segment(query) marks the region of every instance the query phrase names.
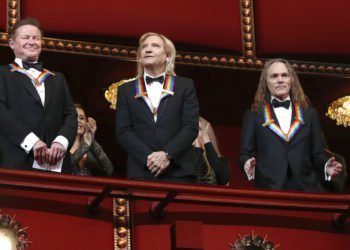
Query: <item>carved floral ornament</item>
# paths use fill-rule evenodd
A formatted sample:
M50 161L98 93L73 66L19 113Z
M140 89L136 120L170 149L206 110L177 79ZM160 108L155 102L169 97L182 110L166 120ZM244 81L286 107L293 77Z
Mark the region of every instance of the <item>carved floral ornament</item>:
M250 249L259 250L276 250L279 246L279 244L275 246L273 242L268 240L267 239L267 234L264 238L258 235L254 235L254 234L253 230L251 234L247 234L242 237L241 235L238 235L238 239L232 244L228 244L231 248L233 250L246 250Z
M130 78L132 79L124 79L117 82L113 83L105 90L104 94L105 98L110 104L110 108L115 110L117 105L117 99L118 87L124 84L132 81L136 79L134 78Z
M3 250L24 250L28 248L28 244L33 242L28 241L28 237L27 235L26 228L21 228L21 224L17 221L15 220L15 216L11 217L11 216L6 214L2 214L0 210L0 249Z
M341 126L339 125L343 125L345 127L346 127L350 126L350 96L344 96L332 102L328 108L326 115L327 116L336 121L336 125Z

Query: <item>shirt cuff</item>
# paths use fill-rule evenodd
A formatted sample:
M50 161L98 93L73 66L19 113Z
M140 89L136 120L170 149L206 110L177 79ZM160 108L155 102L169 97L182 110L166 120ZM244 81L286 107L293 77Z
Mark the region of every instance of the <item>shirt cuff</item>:
M57 136L53 142L53 143L56 142L57 142L63 145L66 151L67 151L67 150L69 143L68 139L61 135L60 135L58 136Z
M40 140L33 132L32 132L28 134L24 139L20 145L26 152L27 153L29 153L33 147L36 142Z
M324 167L325 179L327 181L331 181L331 176L327 174L327 170L326 172L328 163L330 160L330 158L326 163Z
M248 171L247 160L244 166L244 170L246 174L249 181L254 180L255 176L255 167L251 176L250 174L249 176Z

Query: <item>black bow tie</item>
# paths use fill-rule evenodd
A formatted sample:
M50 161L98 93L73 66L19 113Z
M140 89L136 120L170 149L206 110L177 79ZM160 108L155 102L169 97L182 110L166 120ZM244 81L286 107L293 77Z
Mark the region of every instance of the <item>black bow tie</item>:
M157 82L163 83L164 79L164 76L163 75L161 76L154 78L147 76L146 77L146 83L149 84L156 81Z
M41 62L32 63L30 62L22 61L23 68L27 70L30 70L28 69L33 68L39 71L42 71L43 65L43 63Z
M290 103L291 101L290 100L286 100L281 102L275 99L273 99L272 102L272 104L274 108L283 107L287 109L289 109Z

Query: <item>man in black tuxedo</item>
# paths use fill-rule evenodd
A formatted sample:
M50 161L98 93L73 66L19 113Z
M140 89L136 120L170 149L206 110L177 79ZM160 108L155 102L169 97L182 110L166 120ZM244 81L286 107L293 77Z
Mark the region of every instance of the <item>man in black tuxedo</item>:
M324 146L322 141L320 124L318 115L315 109L311 108L308 100L304 93L298 78L292 66L285 59L274 59L267 62L262 72L252 108L245 113L242 128L240 151L240 164L250 180L255 179L255 187L279 190L288 190L318 192L325 191L320 183L325 180L329 180L340 173L343 166L333 158L328 159L324 152Z
M116 124L116 135L118 141L128 154L127 167L127 177L134 179L156 180L193 183L196 179L195 174L195 156L191 146L198 133L199 109L193 81L188 78L175 76L174 67L176 51L172 42L163 35L155 33L145 33L140 39L137 55L138 69L138 75L135 81L123 85L119 87L117 99Z
M28 170L35 168L57 172L70 173L71 164L67 148L73 143L77 129L76 111L64 77L61 73L45 70L38 61L42 46L42 33L38 20L28 18L19 20L9 32L9 45L15 54L15 61L8 65L0 67L0 168L6 168Z

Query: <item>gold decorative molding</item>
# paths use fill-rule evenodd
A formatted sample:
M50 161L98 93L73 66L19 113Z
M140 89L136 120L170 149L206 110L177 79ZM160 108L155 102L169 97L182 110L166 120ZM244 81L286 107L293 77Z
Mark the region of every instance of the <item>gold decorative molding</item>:
M114 228L114 250L131 250L131 244L130 213L130 209L129 202L127 199L123 198L115 198L114 197L113 202Z
M43 51L62 53L99 57L114 58L123 61L136 61L136 54L137 48L135 47L110 44L85 42L85 41L72 40L44 37ZM185 52L179 51L176 57L176 63L178 64L202 67L235 69L240 70L261 70L267 58L251 58L240 56L198 53ZM297 72L308 74L322 74L342 76L350 76L350 64L340 64L291 60L290 61ZM0 32L0 46L8 46L8 33Z
M242 49L242 55L249 60L249 59L253 61L252 59L256 58L255 34L254 17L254 1L252 0L240 0L240 13L241 27Z
M327 116L336 121L336 125L340 126L349 127L350 125L350 96L344 96L332 102L328 108L326 115Z
M21 1L19 0L7 0L6 3L6 9L7 13L6 18L6 30L9 31L13 26L16 22L16 21L20 19L20 11Z
M242 55L238 56L226 54L219 54L197 53L179 51L176 57L176 64L212 68L224 68L238 70L261 70L267 58L256 58L255 24L254 21L254 0L240 0L240 13L242 48ZM119 45L115 44L109 44L75 40L70 40L58 38L43 37L43 51L72 54L96 57L112 58L123 61L136 61L136 57L137 47ZM297 71L306 74L323 74L341 76L350 76L350 64L339 64L318 62L300 61L289 60ZM7 31L21 18L20 13L21 0L6 0L7 12L6 17ZM0 46L8 46L8 32L0 32Z
M110 108L115 110L117 106L117 95L119 86L120 86L124 84L132 81L136 79L135 78L131 78L126 80L125 79L111 84L105 92L104 94L105 98L110 104Z

